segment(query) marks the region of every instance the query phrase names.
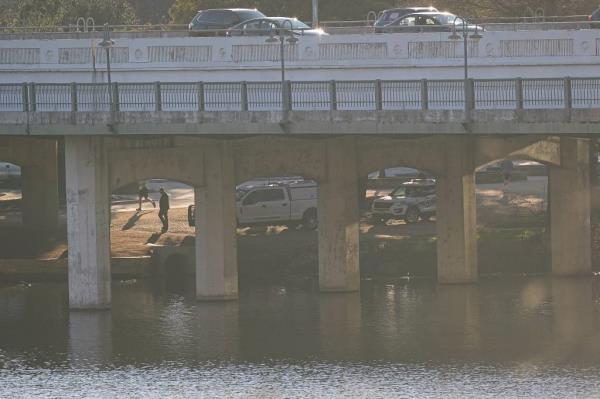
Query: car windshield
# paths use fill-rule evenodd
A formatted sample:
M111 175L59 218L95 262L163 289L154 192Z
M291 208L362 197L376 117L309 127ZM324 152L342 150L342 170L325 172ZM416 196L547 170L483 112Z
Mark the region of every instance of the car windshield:
M304 23L296 19L277 19L273 20L277 23L277 25L283 28L290 28L290 23L291 21L291 28L294 29L301 30L310 29L310 27ZM290 22L286 22L286 21L290 21Z
M405 196L406 188L402 186L397 188L390 193L390 196L393 198L398 198L403 197Z

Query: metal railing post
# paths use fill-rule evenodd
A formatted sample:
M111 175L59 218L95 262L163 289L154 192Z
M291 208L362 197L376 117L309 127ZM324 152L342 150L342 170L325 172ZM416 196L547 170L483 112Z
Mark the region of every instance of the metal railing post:
M523 85L523 83L522 78L517 78L515 82L515 87L516 109L519 110L523 110L524 106Z
M77 90L77 86L75 82L72 82L70 86L71 90L71 111L73 112L77 112L78 110L78 105Z
M465 109L467 113L469 113L473 110L475 109L475 98L474 79L470 78L465 81L466 86L465 93Z
M197 82L196 85L196 89L198 100L198 111L202 112L205 111L204 87L204 82Z
M420 89L421 87L421 109L425 111L429 109L428 90L428 82L426 79L422 79L421 82Z
M566 109L572 109L573 102L572 95L572 90L571 79L570 77L566 77L563 81L564 87L564 105Z
M35 112L37 110L36 93L36 88L35 83L29 83L28 88L29 111Z
M284 94L283 103L283 109L286 111L291 111L292 109L292 102L291 81L287 80L284 83L283 96Z
M116 83L112 83L111 104L111 111L118 112L120 111L119 96L119 88L118 83L114 82Z
M383 108L382 84L382 82L380 81L382 80L378 79L375 82L375 106L376 110L381 111Z
M337 110L337 98L336 81L332 79L329 83L329 87L330 105L330 110L333 111Z
M22 103L23 112L27 112L30 110L29 109L28 88L27 83L23 83L21 87L21 91Z
M241 82L241 107L242 111L248 111L248 98L247 87L247 83L248 82L245 81Z
M161 86L160 82L155 82L154 88L155 96L155 111L162 111L162 101L161 90Z

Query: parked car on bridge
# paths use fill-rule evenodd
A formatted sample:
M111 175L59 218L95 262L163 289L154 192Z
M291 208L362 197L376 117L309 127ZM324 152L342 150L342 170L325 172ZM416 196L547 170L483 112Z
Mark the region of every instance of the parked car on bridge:
M373 26L377 28L385 26L406 15L421 12L437 12L438 10L434 7L428 6L430 7L415 7L395 8L382 11L378 19L375 21Z
M379 32L391 33L392 32L447 32L456 31L460 32L464 30L464 25L467 24L466 29L471 32L484 31L483 27L475 25L469 24L459 17L453 14L446 12L422 12L418 13L408 14L378 29Z
M189 25L189 29L194 36L201 36L224 35L226 29L245 21L252 19L267 17L263 13L255 9L231 8L233 9L214 9L200 10L192 20Z
M304 229L313 230L317 228L317 184L313 181L302 181L289 184L273 184L237 190L236 195L236 218L238 226L247 226L271 224L294 226L301 224ZM188 222L191 227L195 225L195 207L191 204L188 208Z
M312 36L329 35L321 29L313 29L309 26L295 18L279 17L267 17L265 18L259 18L245 21L230 28L227 32L227 36L271 36L269 35L277 34L280 29L290 30L294 35L301 36L305 35Z
M415 223L420 220L428 220L436 213L436 188L434 179L414 179L399 186L388 195L374 200L372 206L372 220L375 222L385 222L391 219L402 219L407 223Z

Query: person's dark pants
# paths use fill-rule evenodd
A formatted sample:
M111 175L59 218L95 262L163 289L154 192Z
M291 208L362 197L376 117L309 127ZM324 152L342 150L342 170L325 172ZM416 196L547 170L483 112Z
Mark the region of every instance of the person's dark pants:
M164 232L168 231L168 209L166 210L160 210L158 214L159 217L163 225L162 231L163 230Z

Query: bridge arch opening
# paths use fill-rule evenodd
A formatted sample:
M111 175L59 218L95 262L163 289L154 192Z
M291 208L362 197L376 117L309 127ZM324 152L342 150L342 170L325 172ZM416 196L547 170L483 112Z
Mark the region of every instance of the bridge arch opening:
M128 261L138 263L132 266L140 271L149 267L152 274L168 277L169 281L179 278L184 281L184 275L194 274L194 246L195 228L188 223L188 207L194 204L195 191L193 186L175 179L146 177L114 188L111 193L110 250L114 276L126 270ZM168 211L164 211L166 200L161 200L163 188L168 200Z
M259 275L261 280L273 283L297 284L308 281L316 281L318 277L318 240L316 231L318 227L318 183L315 179L292 172L283 171L269 176L256 176L236 183L236 216L240 283L243 285L245 281L255 281Z
M31 249L28 244L24 227L23 218L22 177L21 170L21 166L13 162L0 160L0 252L3 257L25 257Z
M476 191L478 238L477 246L480 274L505 273L549 272L551 264L547 246L549 227L549 164L538 160L505 158L495 160L476 169ZM506 262L506 254L510 254L512 261Z
M363 176L359 179L360 229L360 247L361 275L424 276L435 277L436 267L436 179L433 172L407 165L386 165Z

